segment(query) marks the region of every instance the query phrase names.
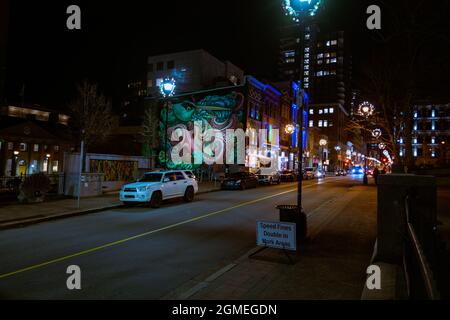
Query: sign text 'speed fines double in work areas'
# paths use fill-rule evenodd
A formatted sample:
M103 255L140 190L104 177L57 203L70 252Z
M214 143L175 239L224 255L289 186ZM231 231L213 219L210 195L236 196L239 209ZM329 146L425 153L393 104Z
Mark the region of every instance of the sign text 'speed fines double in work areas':
M257 246L263 246L294 251L296 251L296 223L261 221L257 221Z

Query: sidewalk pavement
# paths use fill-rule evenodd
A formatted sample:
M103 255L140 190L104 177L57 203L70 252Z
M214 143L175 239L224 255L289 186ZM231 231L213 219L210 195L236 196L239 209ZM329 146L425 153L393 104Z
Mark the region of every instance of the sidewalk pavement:
M122 206L117 191L105 194L101 196L81 198L79 210L77 207L77 199L71 199L57 200L34 204L17 204L0 207L0 230L5 229L23 226L30 224L72 216L97 212L115 208ZM199 183L199 193L205 193L220 190L220 183L208 182Z
M266 249L259 251L256 247L240 258L211 275L204 275L190 281L167 295L162 299L278 299L289 300L330 299L334 300L353 299L360 299L366 279L366 270L370 262L376 237L376 188L372 186L355 186L340 197L326 202L308 214L308 240L302 244L296 253L289 253L290 258L294 260L294 264L289 264L289 259L282 250Z

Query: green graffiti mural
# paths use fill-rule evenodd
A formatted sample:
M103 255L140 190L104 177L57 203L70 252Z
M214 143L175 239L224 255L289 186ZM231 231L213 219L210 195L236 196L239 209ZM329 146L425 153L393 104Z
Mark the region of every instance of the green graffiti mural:
M166 120L168 125L167 136L171 137L173 131L179 128L193 131L195 121L201 122L203 130L212 129L217 129L224 132L228 129L232 129L243 128L243 115L244 95L239 92L232 92L224 95L214 95L206 96L197 102L192 100L176 101L171 102L168 108L162 108L160 116L160 136L161 150L159 154L159 161L163 166L165 162L165 154L164 150L167 142L167 148L168 160L167 167L170 169L177 169L192 170L199 166L190 163L176 164L170 160L170 156L173 145L179 142L171 142L166 136L166 130L165 126ZM190 137L183 137L183 139L190 139Z

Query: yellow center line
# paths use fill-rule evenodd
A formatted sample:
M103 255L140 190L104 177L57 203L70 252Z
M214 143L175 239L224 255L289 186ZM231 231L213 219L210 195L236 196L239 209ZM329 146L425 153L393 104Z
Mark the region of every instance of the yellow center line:
M73 258L121 244L140 238L163 231L170 229L193 222L197 221L216 215L259 202L282 195L296 191L298 189L291 189L286 191L279 193L267 196L257 199L245 202L223 209L216 211L200 216L186 220L160 228L143 233L120 240L112 242L86 250L82 251L76 253L51 260L41 263L37 264L4 274L0 274L0 279L2 279L28 271L43 267L48 265L53 264ZM313 184L303 187L307 188L318 184Z

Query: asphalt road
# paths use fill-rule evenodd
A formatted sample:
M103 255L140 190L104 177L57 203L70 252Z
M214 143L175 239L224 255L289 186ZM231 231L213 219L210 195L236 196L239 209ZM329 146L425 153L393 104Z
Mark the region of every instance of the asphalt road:
M170 201L157 210L141 206L113 210L34 225L23 228L0 231L0 299L159 299L192 279L206 277L255 247L256 220L278 220L277 204L295 204L296 194L296 183L287 183L276 186L261 187L244 191L223 191L199 195L194 202L187 204L181 201ZM307 212L312 211L326 201L338 197L350 187L361 182L350 177L330 177L322 181L308 181L304 183L304 207ZM77 265L81 268L82 290L68 290L66 286L67 275L66 270L69 265Z

